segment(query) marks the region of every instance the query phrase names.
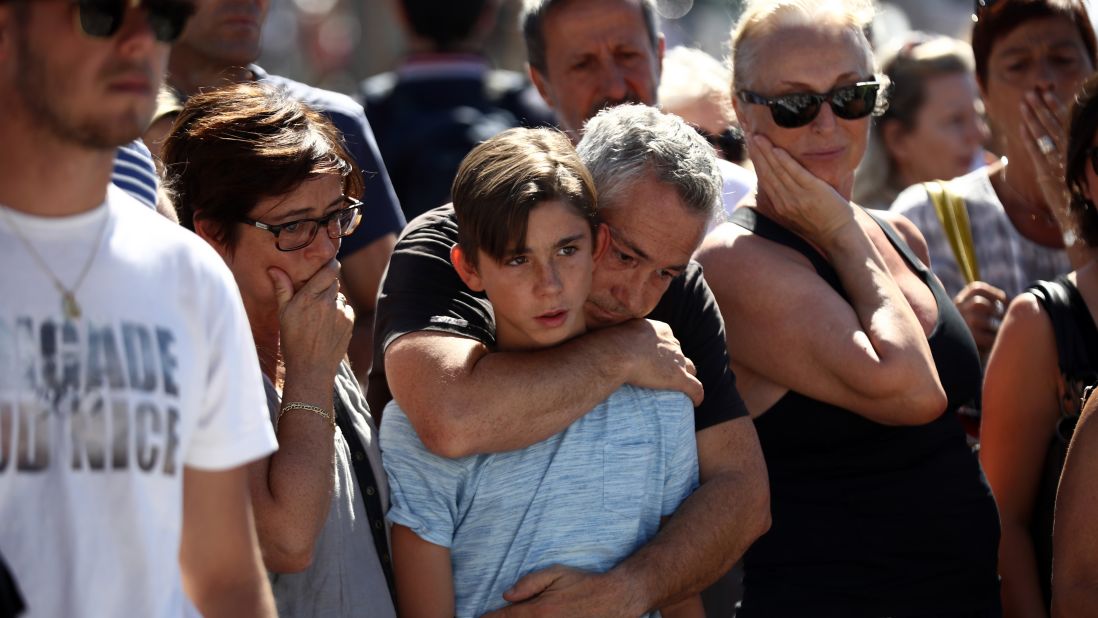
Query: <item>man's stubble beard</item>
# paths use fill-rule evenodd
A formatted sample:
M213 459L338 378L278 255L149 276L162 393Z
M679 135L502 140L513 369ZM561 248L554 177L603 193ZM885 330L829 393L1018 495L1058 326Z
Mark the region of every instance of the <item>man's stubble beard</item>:
M121 118L110 118L89 113L83 118L76 117L77 110L71 107L65 107L64 102L71 100L63 79L55 79L59 75L63 75L65 71L52 71L44 58L32 51L25 38L16 35L16 74L14 95L22 99L25 114L29 116L32 124L62 142L68 142L89 150L111 150L133 141L142 135L151 117L154 101L150 101L146 111L136 106ZM91 101L93 107L97 102Z

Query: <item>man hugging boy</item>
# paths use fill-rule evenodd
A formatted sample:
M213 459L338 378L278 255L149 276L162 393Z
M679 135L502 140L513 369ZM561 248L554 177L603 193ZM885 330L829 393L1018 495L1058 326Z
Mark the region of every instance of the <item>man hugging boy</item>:
M685 394L624 386L564 431L522 450L449 459L430 454L395 401L385 407L380 440L391 490L392 543L399 613L406 617L475 617L507 605L504 595L522 576L555 564L596 572L606 572L654 536L660 525L699 484L693 406ZM497 350L530 350L557 345L585 332L584 304L590 289L594 262L608 246L609 230L597 222L594 182L565 135L550 129L510 129L476 147L461 164L452 189L459 239L450 254L455 269L468 288L486 293L495 315ZM702 616L700 599L696 595L662 611L665 616Z

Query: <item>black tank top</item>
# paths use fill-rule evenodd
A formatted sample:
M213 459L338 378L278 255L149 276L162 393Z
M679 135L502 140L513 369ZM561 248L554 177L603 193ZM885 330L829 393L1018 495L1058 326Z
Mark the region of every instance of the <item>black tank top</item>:
M873 217L896 249L932 291L940 314L928 342L949 403L946 411L933 422L916 427L882 425L852 412L790 391L755 422L769 472L773 526L745 554L744 603L739 616L873 616L952 615L956 612L995 613L999 600L997 565L999 530L997 509L978 462L968 447L955 410L980 388L981 374L978 352L965 323L943 288L889 225ZM810 260L819 275L844 298L848 298L832 265L805 240L752 209L740 208L731 221L768 240L796 250Z

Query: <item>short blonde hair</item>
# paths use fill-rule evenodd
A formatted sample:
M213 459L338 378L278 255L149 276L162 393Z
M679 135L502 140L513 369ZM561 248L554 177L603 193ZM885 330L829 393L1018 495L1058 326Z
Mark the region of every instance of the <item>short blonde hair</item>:
M672 108L688 105L696 100L705 99L713 100L723 107L727 106L726 114L731 115L731 102L728 88L731 81L731 73L728 67L712 56L699 49L682 46L677 46L665 52L658 98L664 108Z
M749 0L744 11L733 28L731 38L731 61L733 90L739 90L752 77L757 54L751 41L782 28L793 27L832 27L852 30L863 44L871 70L876 71L872 48L865 33L876 12L876 6L873 0Z

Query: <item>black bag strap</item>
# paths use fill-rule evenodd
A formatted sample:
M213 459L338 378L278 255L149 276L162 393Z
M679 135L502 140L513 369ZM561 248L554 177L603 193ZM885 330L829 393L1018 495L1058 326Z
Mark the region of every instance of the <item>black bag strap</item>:
M1098 375L1087 346L1093 345L1098 338L1093 327L1084 332L1082 324L1093 325L1093 321L1081 295L1064 275L1052 281L1036 281L1026 291L1033 294L1049 316L1054 333L1060 372L1063 379L1064 392L1060 396L1061 419L1057 428L1057 436L1066 442L1071 436L1081 408L1080 398L1084 387L1094 382Z
M1062 281L1058 279L1053 281L1036 281L1026 290L1034 295L1049 315L1052 325L1057 349L1060 372L1068 376L1080 370L1079 361L1085 358L1085 352L1082 348L1083 337L1075 317L1072 289Z
M380 489L365 448L353 424L349 411L344 403L337 388L333 398L337 425L350 449L352 462L367 515L369 528L391 596L395 599L395 590L391 559L386 532L385 517L380 498Z

